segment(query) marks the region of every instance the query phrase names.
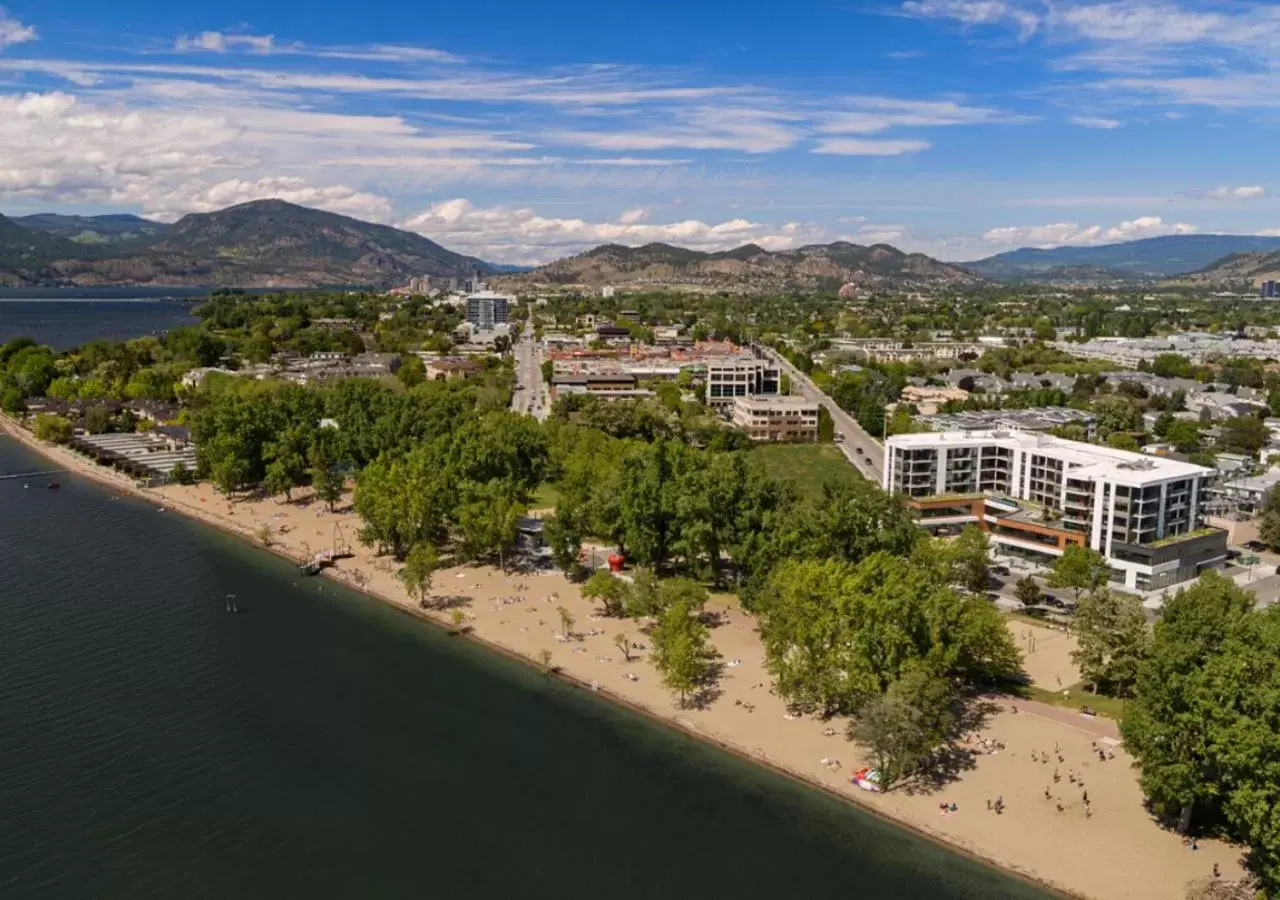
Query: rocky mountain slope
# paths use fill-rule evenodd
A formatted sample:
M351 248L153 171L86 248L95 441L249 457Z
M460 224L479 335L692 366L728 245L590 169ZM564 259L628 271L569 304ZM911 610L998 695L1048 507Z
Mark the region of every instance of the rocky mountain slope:
M1269 253L1238 253L1227 256L1198 272L1192 274L1184 279L1192 282L1231 285L1255 284L1267 280L1280 280L1280 250Z
M1201 270L1230 254L1280 252L1280 238L1257 235L1234 235L1199 234L1165 236L1091 247L1024 248L963 264L966 268L991 279L1052 281L1061 280L1064 272L1077 277L1092 270L1094 280L1139 280L1165 278Z
M920 254L908 254L883 243L867 247L844 242L771 252L751 243L729 251L707 253L656 243L634 248L611 244L538 268L527 274L503 280L512 285L673 285L746 290L836 290L847 284L869 287L913 288L973 285L983 280L975 274Z
M13 221L24 227L52 234L85 244L109 243L158 234L167 228L166 224L129 214L118 214L91 216L67 215L51 213L40 213L31 215L14 217Z
M452 252L417 234L275 200L246 203L215 212L189 215L152 233L124 239L81 243L1 219L0 235L0 283L55 285L184 285L242 287L394 286L420 275L465 276L477 271L486 275L494 270L484 261Z

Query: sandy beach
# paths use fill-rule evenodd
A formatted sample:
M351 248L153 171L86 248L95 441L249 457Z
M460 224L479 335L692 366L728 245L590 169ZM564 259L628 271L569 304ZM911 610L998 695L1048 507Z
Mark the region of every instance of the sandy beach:
M967 744L951 781L928 788L905 786L885 795L863 793L849 782L850 773L864 763L857 746L843 739L844 722L793 716L772 692L753 618L739 609L714 602L707 609L720 615L711 637L724 662L718 696L705 709L678 709L646 659L647 639L634 622L606 618L561 574L515 575L490 567L465 566L437 571L432 592L462 610L473 638L533 661L546 649L563 674L675 725L821 787L972 854L1073 895L1104 900L1182 897L1188 882L1206 878L1217 862L1224 878L1239 878L1241 848L1205 839L1193 852L1178 836L1157 826L1145 812L1136 777L1113 722L1042 704L995 697ZM62 448L42 443L1 417L0 426L63 467L258 542L264 524L270 527L270 549L300 560L332 545L336 523L354 555L324 573L419 615L449 621L450 611L423 613L401 587L390 559L378 557L357 541L359 523L346 498L334 514L299 490L297 503L270 499L229 502L207 485L136 490L131 482ZM1072 638L1061 632L1010 620L1010 629L1026 656L1026 671L1035 684L1051 689L1079 680L1070 658ZM557 606L565 606L575 618L571 636L562 635ZM613 640L620 633L637 646L628 662ZM987 809L999 797L1003 815ZM957 805L956 812L941 812L942 803Z

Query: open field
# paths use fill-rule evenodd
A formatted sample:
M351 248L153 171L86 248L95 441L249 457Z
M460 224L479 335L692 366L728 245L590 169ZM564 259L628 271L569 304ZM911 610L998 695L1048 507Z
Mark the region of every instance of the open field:
M791 481L805 496L820 496L824 485L829 483L836 484L861 479L860 475L834 444L775 444L761 445L754 449L753 455L764 462L770 473L779 478Z

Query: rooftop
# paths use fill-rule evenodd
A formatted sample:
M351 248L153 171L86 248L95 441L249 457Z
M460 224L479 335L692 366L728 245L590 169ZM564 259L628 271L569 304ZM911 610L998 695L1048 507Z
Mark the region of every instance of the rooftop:
M909 449L936 448L950 446L963 447L995 444L1011 448L1042 453L1066 463L1069 477L1080 479L1101 478L1120 484L1139 485L1162 480L1211 475L1213 470L1181 461L1086 443L1066 440L1039 433L994 430L990 431L953 431L897 435L889 438L888 446Z
M736 404L765 409L810 409L817 410L818 403L800 396L772 395L752 395L733 398Z

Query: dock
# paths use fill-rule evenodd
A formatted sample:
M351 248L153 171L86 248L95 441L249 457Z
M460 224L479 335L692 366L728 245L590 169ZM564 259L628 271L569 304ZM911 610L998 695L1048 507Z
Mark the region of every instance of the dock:
M0 474L0 481L37 478L55 475L67 474L70 470L48 470L34 472L10 474Z

